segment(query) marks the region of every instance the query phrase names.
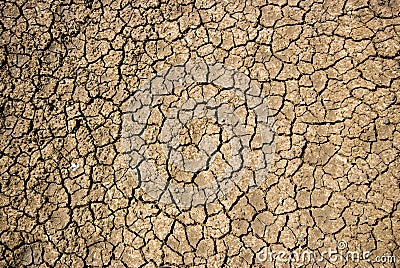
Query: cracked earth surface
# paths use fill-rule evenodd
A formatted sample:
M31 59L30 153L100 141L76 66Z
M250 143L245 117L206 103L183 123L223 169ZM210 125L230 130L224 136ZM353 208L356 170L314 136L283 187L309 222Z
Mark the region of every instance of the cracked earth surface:
M337 241L346 241L350 250L371 251L373 256L397 256L397 266L400 259L400 156L400 37L400 2L393 0L304 1L296 0L227 0L125 1L7 1L0 2L1 51L0 132L0 267L297 267L299 263L259 262L256 254L265 247L275 251L305 248L316 252L337 247ZM248 76L260 89L274 118L275 138L274 161L261 184L250 191L251 168L225 196L207 204L185 208L156 201L144 191L128 167L123 146L123 116L138 88L157 72L189 62L221 63ZM204 117L194 118L180 133L179 141L185 145L181 154L195 160L202 138L214 139L219 146L214 166L210 164L208 176L198 177L179 171L167 175L182 183L199 183L211 180L232 158L231 148L219 125ZM190 89L180 89L163 104L186 102L210 93L217 101L227 97L239 111L247 105L232 100L230 92L206 83ZM150 153L164 171L170 170L155 144L161 137L157 132L164 119L156 113L147 124L146 140ZM395 267L395 263L385 264L362 262L358 263L325 259L318 263L306 263L306 267Z

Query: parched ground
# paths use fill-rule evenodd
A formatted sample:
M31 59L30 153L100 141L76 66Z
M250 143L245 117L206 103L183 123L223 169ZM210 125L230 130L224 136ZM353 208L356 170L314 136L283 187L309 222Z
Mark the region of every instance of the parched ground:
M396 0L267 0L212 0L132 1L18 1L2 0L0 4L0 77L0 267L299 267L394 267L400 263L400 62L400 2ZM201 61L209 63L219 63L248 75L261 89L274 117L276 131L274 161L263 183L250 192L244 179L226 196L206 205L186 208L158 202L145 193L129 170L121 140L124 132L122 116L138 87L156 73L175 65ZM328 258L315 262L287 262L260 258L259 252L265 249L290 252L305 249L319 252L343 248L353 251L371 251L373 261L378 256L396 256L396 263L355 262ZM199 119L182 135L194 143L199 143L203 135L220 135L218 127L208 126L208 120ZM155 116L149 126L161 125ZM158 139L152 131L147 140ZM205 92L206 85L200 85L200 92ZM218 173L218 163L211 174ZM216 140L223 142L221 134Z

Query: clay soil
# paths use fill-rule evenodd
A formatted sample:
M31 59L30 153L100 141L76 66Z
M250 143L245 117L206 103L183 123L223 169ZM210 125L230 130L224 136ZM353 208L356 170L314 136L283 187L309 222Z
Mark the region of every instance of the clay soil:
M0 3L0 267L300 267L397 267L400 260L400 4L397 0L232 0L171 0L103 1L93 0L61 1L7 0ZM261 184L249 191L246 176L224 197L205 205L185 208L156 201L143 190L127 164L123 143L123 115L138 87L157 72L189 62L221 63L246 75L259 86L274 118L276 148L273 157L273 163ZM346 243L346 251L371 252L371 261L377 256L396 256L396 260L389 263L324 259L317 262L287 262L275 259L259 260L257 253L264 249L288 252L305 249L319 252L343 246L337 242ZM206 134L218 142L219 126L201 117L182 132L182 141L200 142ZM210 174L197 178L207 184L225 165L222 157L217 157ZM191 176L175 170L175 179L191 184ZM197 152L193 144L184 149L188 158L196 158ZM147 131L147 139L156 142L158 135ZM155 116L149 127L162 125ZM227 146L225 151L228 159L231 147ZM153 144L155 156L160 148ZM208 85L201 85L204 92Z

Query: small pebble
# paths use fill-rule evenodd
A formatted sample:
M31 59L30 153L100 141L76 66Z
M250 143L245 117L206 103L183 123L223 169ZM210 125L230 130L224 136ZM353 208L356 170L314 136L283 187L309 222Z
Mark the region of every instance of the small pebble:
M387 118L384 119L384 124L389 125L390 124L390 120Z
M71 163L71 168L74 172L75 171L79 168L79 164L73 163Z

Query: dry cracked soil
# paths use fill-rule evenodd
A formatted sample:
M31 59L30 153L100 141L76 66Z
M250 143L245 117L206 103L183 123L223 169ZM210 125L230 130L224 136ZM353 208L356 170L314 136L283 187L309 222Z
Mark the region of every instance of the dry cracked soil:
M0 8L0 267L395 267L400 265L400 187L400 2L396 0L139 0L135 1L117 0L1 0ZM195 84L174 84L172 91L161 87L146 95L141 89L153 76L171 68L199 62L243 74L258 90L247 90L241 98L226 79L218 85L214 80L198 78ZM268 105L267 117L273 129L272 138L266 141L262 138L262 114L248 104L249 98ZM223 175L228 179L234 176L238 178L225 192L217 183L215 198L205 200L200 190ZM198 191L197 203L179 204L179 195L187 194L186 189ZM165 179L177 192L148 183L153 176ZM262 157L263 140L270 148L271 163ZM308 260L299 258L306 251L318 256ZM257 159L262 164L268 163L268 170L261 174ZM130 127L124 127L124 116L132 121ZM220 118L225 114L229 124Z

